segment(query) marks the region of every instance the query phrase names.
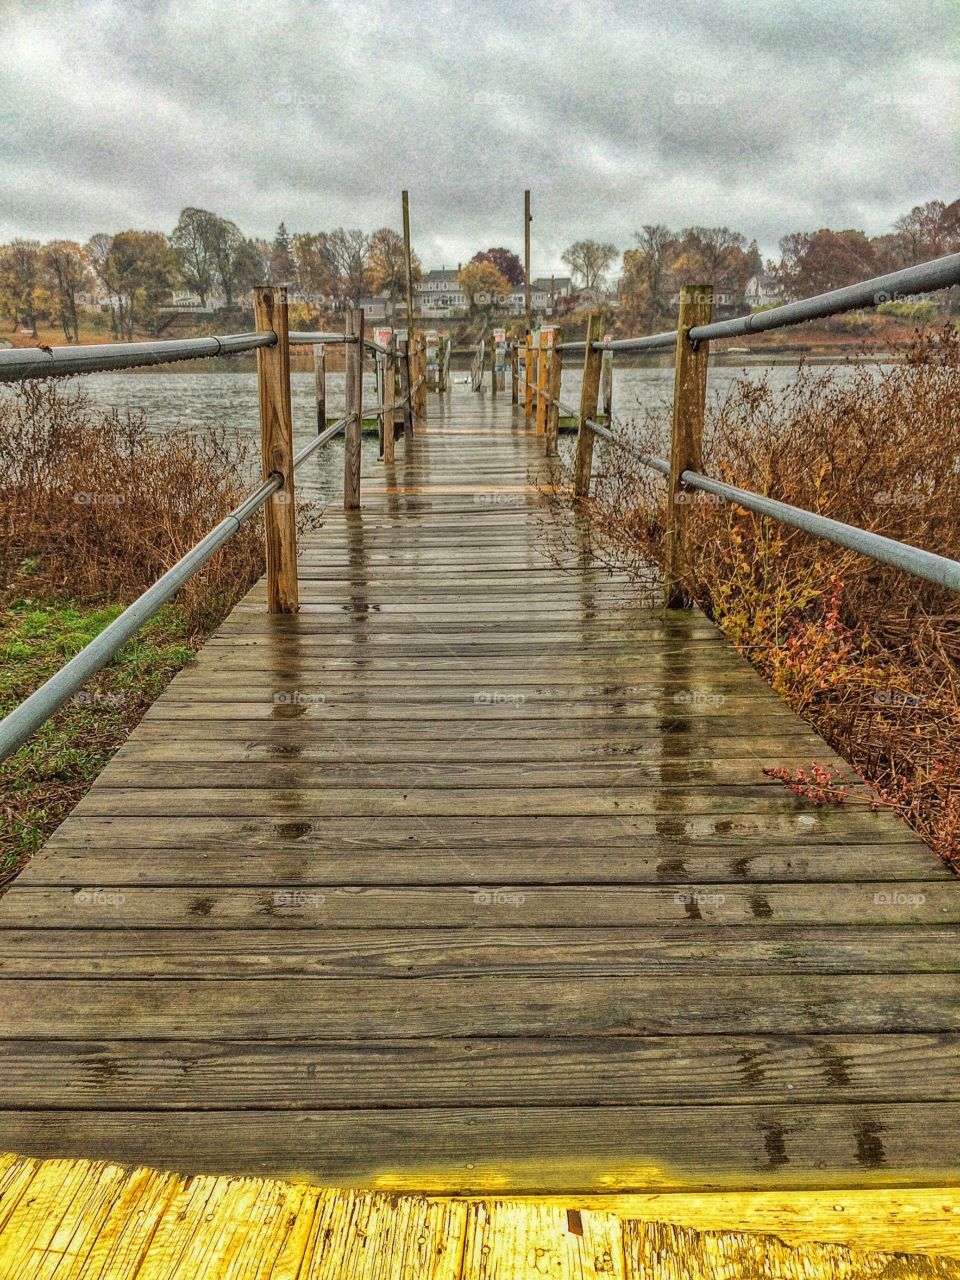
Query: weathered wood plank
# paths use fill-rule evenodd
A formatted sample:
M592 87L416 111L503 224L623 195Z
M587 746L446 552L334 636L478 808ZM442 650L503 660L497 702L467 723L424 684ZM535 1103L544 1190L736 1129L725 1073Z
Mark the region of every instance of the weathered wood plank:
M281 1112L249 1111L0 1111L0 1143L29 1155L86 1153L90 1158L147 1162L193 1174L226 1167L240 1174L261 1174L387 1190L489 1195L508 1185L516 1192L613 1193L635 1191L801 1188L820 1187L827 1178L834 1188L911 1185L933 1187L955 1183L960 1142L960 1103L931 1103L714 1107L573 1107Z
M478 976L458 978L329 978L209 980L10 980L0 1010L0 1038L76 1039L82 1037L302 1040L511 1036L669 1035L943 1032L960 1031L956 975L923 973L907 975L797 975L787 984L779 976L715 975L708 984L697 976L589 976L572 983L569 978Z
M86 1110L140 1108L148 1098L152 1109L202 1108L221 1111L248 1108L281 1110L345 1108L459 1106L468 1098L473 1106L551 1106L561 1097L567 1106L775 1103L788 1094L792 1103L843 1102L927 1101L935 1078L942 1098L960 1102L960 1034L888 1035L604 1037L571 1039L479 1037L464 1039L292 1042L172 1040L18 1040L2 1042L4 1070L0 1080L0 1109L20 1109L28 1095L32 1106Z

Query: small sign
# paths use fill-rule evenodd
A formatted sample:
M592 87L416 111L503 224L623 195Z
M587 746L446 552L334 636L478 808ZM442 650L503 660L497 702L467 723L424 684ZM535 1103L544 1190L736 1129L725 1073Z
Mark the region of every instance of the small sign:
M379 345L385 347L389 346L393 331L391 327L376 327L373 332L374 334L374 341Z
M494 341L496 345L505 345L506 341L506 330L503 328L497 328L493 330Z
M545 346L549 348L553 346L554 342L555 329L552 327L544 327L540 329L541 341L541 345Z

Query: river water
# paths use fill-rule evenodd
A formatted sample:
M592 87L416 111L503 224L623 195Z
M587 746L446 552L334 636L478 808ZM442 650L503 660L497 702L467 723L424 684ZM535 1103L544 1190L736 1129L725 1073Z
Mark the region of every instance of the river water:
M81 381L92 404L134 412L143 411L152 430L224 428L256 441L259 431L256 373L251 372L207 370L190 372L186 370L171 372L134 372L90 374ZM614 367L613 406L615 420L630 420L652 410L668 420L673 388L673 368L667 361L655 366ZM737 379L766 380L774 390L785 388L796 378L797 366L792 363L713 363L709 371L708 396L722 398ZM298 473L299 488L317 501L333 499L342 488L343 446L341 436L325 445ZM292 373L291 390L296 447L308 442L316 433L313 373ZM344 403L344 374L331 372L327 377L328 417L341 414ZM581 380L579 368L564 372L561 400L577 405ZM450 398L473 397L466 372L453 370ZM373 372L365 376L364 401L369 405L377 401ZM830 365L842 380L853 376L852 364ZM363 450L375 458L377 445L375 437L364 436ZM437 398L431 395L429 412L433 413ZM889 366L870 364L877 373ZM10 394L9 387L2 387L0 394ZM72 387L79 380L71 379L65 383Z

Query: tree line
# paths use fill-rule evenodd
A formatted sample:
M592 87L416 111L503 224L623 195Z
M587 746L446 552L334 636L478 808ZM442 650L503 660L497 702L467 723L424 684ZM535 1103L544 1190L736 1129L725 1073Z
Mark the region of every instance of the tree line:
M236 223L204 209L184 208L171 234L137 230L94 234L84 245L68 240L41 241L18 239L0 247L0 310L14 325L36 332L39 321L59 323L67 341L79 339L79 299L92 291L105 298L114 337L132 339L137 328L158 331L162 307L178 289L197 295L203 307L214 297L225 307L235 307L256 283L289 285L313 306L355 304L365 295L381 294L398 304L406 292L403 236L387 226L371 232L341 227L329 232L289 234L282 222L272 241L246 237ZM727 227L691 226L675 231L662 224L647 224L634 234L635 246L624 250L619 290L621 323L633 332L656 331L670 320L680 282L712 283L717 290L740 293L752 275L769 274L785 298L808 296L960 250L960 200L948 203L931 200L897 219L891 233L870 237L860 230L797 232L780 239L780 260L764 262L756 242ZM520 258L504 247L481 250L459 271L459 283L473 312L482 300L496 300L523 282ZM589 239L576 241L562 255L581 293L600 294L620 253L614 244ZM413 254L414 284L422 279L422 266Z
M916 206L895 221L892 232L872 237L859 230L822 230L789 234L779 241L780 260L763 262L755 240L748 245L745 236L729 228L694 226L675 231L661 224L644 225L634 236L636 245L624 253L620 290L621 318L630 330L654 332L666 326L675 313L673 298L681 282L713 283L715 290L741 292L752 275L767 274L785 299L808 297L960 251L960 199L949 204L937 200Z
M67 340L78 340L80 298L95 291L106 299L113 336L130 340L139 327L155 332L161 325L160 309L178 289L196 295L204 308L215 296L224 307L235 307L255 284L293 285L307 301L357 302L365 293L384 293L397 302L406 292L403 236L387 227L369 234L361 230L338 228L330 232L290 234L282 222L272 242L245 236L235 222L203 209L185 208L170 236L159 232L134 230L94 234L84 245L70 240L38 241L19 238L0 248L0 310L15 327L29 328L35 335L39 321L59 323ZM415 283L422 277L420 261L414 253L412 263Z

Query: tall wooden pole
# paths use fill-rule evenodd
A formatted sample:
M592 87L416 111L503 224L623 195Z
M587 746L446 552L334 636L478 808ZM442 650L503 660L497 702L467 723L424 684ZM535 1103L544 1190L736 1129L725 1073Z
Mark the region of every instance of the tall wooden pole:
M409 340L398 343L398 358L400 370L400 388L403 413L405 442L413 433L413 411L411 391L411 368L409 351L410 347Z
M680 477L685 470L701 471L709 343L702 342L694 346L687 335L693 326L710 324L712 312L712 287L701 285L681 286L675 361L675 381L669 478L667 498L665 564L665 603L667 608L689 608L693 602L688 587L684 582L686 529L688 521L690 491L684 488Z
M585 498L589 496L594 440L594 433L586 424L587 419L595 419L600 386L603 352L593 350L593 344L604 340L605 322L602 313L596 312L590 315L587 328L585 357L581 391L574 483L574 493L577 498Z
M518 345L516 341L511 341L510 347L511 353L511 403L517 406L519 398L519 356Z
M346 344L346 412L350 417L345 429L344 474L344 510L352 510L360 508L360 486L361 466L363 361L364 313L362 309L347 311L346 332L348 336L355 335L357 341Z
M532 219L531 210L531 195L530 190L525 190L524 195L524 264L525 282L524 286L525 298L525 320L526 332L530 333L532 328L531 309L531 278L530 269L531 247L531 236L530 227Z
M264 505L268 610L274 614L295 613L299 608L291 398L288 311L286 288L258 286L255 290L255 315L257 331L273 331L278 339L274 346L257 348L257 363L263 480L279 472L283 477L283 485Z
M412 344L414 340L414 313L411 240L410 232L409 197L408 193L405 189L402 193L402 209L405 267L408 343Z

